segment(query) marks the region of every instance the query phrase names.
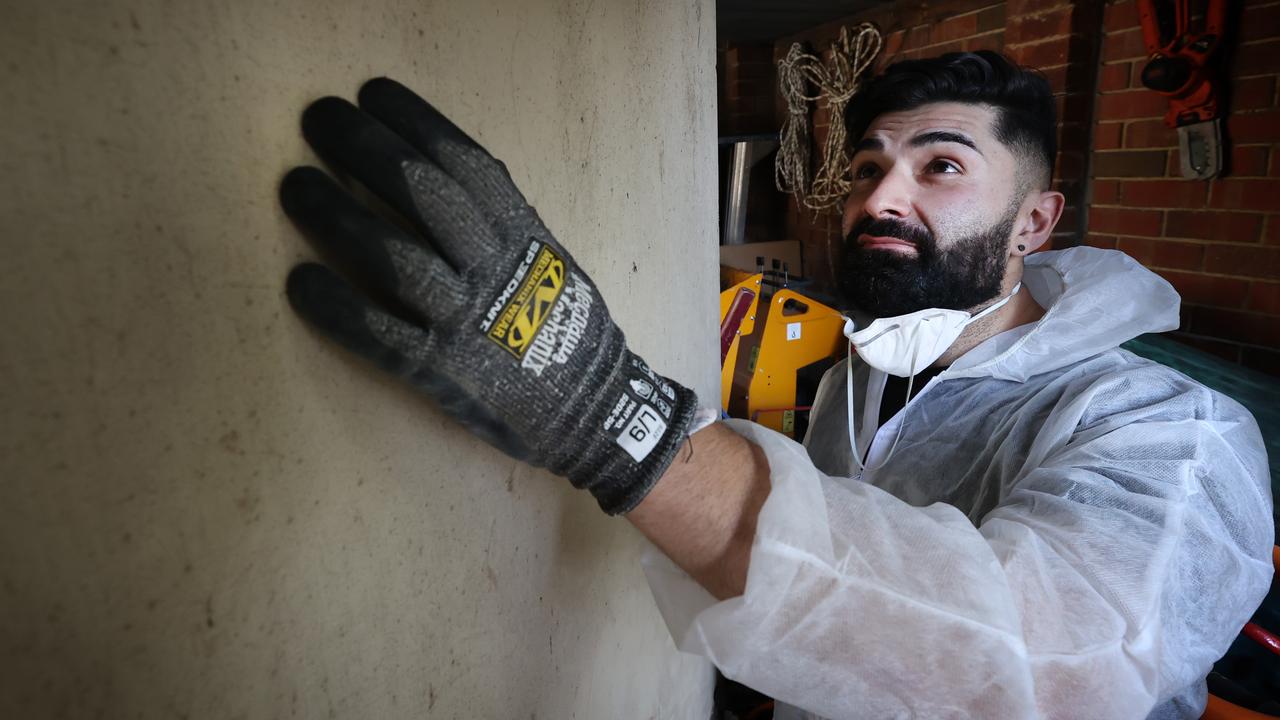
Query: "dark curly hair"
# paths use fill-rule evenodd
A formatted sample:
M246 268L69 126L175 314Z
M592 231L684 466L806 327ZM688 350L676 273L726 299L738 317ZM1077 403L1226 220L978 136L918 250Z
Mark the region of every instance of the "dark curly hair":
M987 105L996 110L995 136L1018 155L1031 161L1031 168L1041 172L1024 177L1028 185L1038 185L1040 189L1048 189L1053 174L1056 152L1056 113L1050 84L1037 70L1018 66L1000 53L985 51L948 53L934 58L896 62L867 84L850 100L845 117L850 141L857 144L875 118L886 113L910 110L934 102L956 102Z

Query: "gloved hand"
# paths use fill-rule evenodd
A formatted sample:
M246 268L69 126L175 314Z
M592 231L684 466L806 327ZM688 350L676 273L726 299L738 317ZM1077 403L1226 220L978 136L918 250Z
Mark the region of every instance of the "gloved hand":
M592 492L606 513L624 513L639 503L672 461L689 428L696 402L693 392L652 372L627 346L593 283L549 232L514 185L505 167L430 105L399 83L384 78L368 81L359 92L359 108L335 96L316 101L303 113L303 135L321 156L376 195L413 228L387 220L357 200L318 168L297 167L284 178L280 192L285 211L364 292L360 292L322 264L303 263L289 274L286 294L297 312L334 340L432 396L442 409L479 436L511 456L545 468Z

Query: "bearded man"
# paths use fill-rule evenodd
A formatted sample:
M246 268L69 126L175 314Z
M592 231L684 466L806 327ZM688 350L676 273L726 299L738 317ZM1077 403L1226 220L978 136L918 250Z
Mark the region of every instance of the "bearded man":
M1257 424L1239 404L1171 370L1117 348L1138 334L1176 328L1179 298L1167 283L1118 252L1081 248L1030 255L1048 241L1062 210L1063 196L1051 189L1055 126L1052 96L1044 78L985 51L895 64L850 103L853 188L845 208L841 285L852 310L850 358L828 372L819 389L805 446L744 421L715 422L690 391L655 373L629 350L589 279L528 207L501 165L427 103L388 79L368 83L358 107L332 97L317 102L304 115L304 133L317 150L416 224L420 237L366 209L316 169L296 169L281 187L284 208L305 230L400 307L394 315L320 265L300 265L288 279L289 296L299 313L335 339L430 394L458 420L510 455L552 470L593 493L607 513L623 514L660 549L645 560L654 595L680 648L708 656L726 675L780 700L777 717L880 718L1194 718L1205 707L1205 676L1261 600L1271 579L1272 507L1266 458ZM528 363L527 347L545 344L552 362Z

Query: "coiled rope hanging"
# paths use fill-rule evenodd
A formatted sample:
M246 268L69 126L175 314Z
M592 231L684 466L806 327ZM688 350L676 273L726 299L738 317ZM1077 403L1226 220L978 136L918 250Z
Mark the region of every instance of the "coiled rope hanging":
M779 89L787 105L788 113L782 128L780 146L775 165L775 180L778 190L795 195L800 204L819 213L840 206L849 191L851 183L844 111L850 99L860 88L862 77L880 52L882 40L879 30L868 22L854 27L844 27L828 51L826 64L817 56L805 52L800 43L794 43L784 58L778 62ZM810 179L811 132L809 122L809 104L823 101L829 112L829 123L818 169ZM814 96L807 93L810 84L818 91Z

